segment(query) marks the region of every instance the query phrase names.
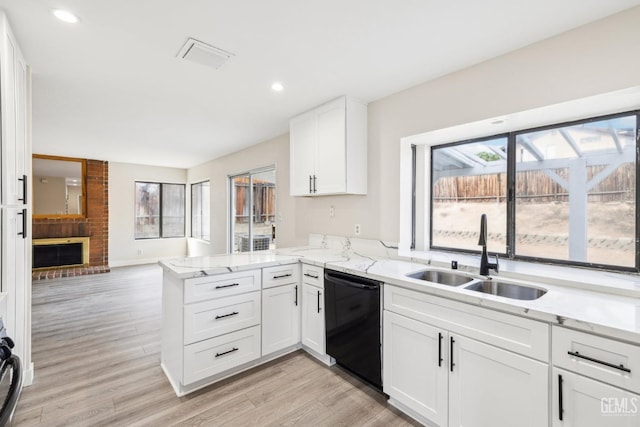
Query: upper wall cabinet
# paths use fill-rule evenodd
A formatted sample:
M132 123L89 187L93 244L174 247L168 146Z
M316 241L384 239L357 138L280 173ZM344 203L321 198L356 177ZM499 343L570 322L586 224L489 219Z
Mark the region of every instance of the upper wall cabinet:
M291 119L290 124L290 176L291 180L290 191L292 196L311 196L345 194L367 194L367 106L346 97L341 97Z
M27 174L27 165L31 159L27 152L27 125L26 121L27 113L26 101L27 97L27 70L26 64L16 41L3 13L0 17L0 87L1 99L0 104L2 127L1 133L2 145L2 205L27 205L29 189Z

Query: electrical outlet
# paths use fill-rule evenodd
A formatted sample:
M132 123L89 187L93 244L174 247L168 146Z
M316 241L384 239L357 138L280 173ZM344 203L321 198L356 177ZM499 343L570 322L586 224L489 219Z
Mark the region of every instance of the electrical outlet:
M329 209L329 217L331 218L335 218L335 208L332 204Z
M143 254L143 250L142 249L138 249L137 252L138 255L142 255Z
M361 233L361 225L359 224L355 224L354 230L354 234L357 236L359 236Z

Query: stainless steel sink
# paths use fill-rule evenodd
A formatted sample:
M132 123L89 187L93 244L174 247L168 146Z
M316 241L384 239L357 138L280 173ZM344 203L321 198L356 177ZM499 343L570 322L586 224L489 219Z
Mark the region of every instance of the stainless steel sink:
M407 277L436 283L449 286L460 286L471 282L473 279L469 277L444 271L434 270L424 270L413 273L407 274Z
M532 287L501 282L493 280L483 280L471 284L464 289L485 293L518 300L534 300L539 298L544 295L547 291L543 289Z

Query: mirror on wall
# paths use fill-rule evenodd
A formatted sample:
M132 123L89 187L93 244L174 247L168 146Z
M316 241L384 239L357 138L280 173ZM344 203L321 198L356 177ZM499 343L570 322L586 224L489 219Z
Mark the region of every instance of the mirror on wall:
M69 217L74 218L85 217L86 209L86 194L85 187L86 161L82 159L49 156L33 154L33 218Z

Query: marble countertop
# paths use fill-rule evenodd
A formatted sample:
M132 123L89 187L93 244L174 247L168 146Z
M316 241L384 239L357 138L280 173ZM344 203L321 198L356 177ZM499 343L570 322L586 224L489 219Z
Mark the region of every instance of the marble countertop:
M537 282L529 277L525 280L495 276L496 280L538 287L547 290L546 294L535 300L523 301L485 294L458 287L453 287L406 277L410 273L427 268L451 271L447 268L438 267L410 259L400 259L390 247L381 242L376 249L368 251L364 248L354 248L349 245L327 245L323 244L253 253L175 259L161 262L161 265L180 278L187 278L292 263L300 261L322 267L362 276L421 292L470 304L577 329L640 344L640 298L594 291L545 282ZM457 271L475 278L481 278L469 272Z
M261 252L228 254L209 256L189 257L175 258L158 262L164 269L180 279L185 279L253 269L271 266L298 263L299 257L278 254L270 251L259 251Z

